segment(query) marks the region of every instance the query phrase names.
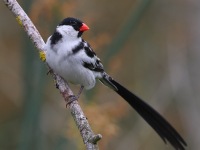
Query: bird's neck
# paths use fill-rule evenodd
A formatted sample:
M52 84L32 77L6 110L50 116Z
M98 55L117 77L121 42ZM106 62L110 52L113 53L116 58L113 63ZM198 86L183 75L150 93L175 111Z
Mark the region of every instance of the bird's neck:
M81 37L73 36L66 34L61 36L63 36L63 37L62 41L65 42L74 42L72 43L76 42L80 42L82 38Z

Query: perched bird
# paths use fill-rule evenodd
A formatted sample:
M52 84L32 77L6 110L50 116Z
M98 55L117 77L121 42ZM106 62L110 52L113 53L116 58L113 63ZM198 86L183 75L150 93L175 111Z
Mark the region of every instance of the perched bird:
M186 143L184 140L174 128L155 110L145 102L137 96L128 90L116 81L104 71L103 65L89 44L89 43L82 39L82 33L90 28L79 19L69 17L64 19L63 21L59 23L54 32L48 39L46 43L46 60L48 64L54 71L68 82L80 85L81 87L79 94L82 92L83 88L90 89L94 87L97 79L117 93L133 107L144 119L157 133L162 139L165 143L169 142L177 150L185 150Z

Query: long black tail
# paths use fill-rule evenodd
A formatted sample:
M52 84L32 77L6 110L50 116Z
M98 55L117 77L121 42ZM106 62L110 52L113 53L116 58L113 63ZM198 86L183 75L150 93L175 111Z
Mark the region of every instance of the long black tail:
M167 141L177 150L185 150L184 146L187 146L186 142L183 139L179 134L163 117L149 105L128 90L117 82L107 75L105 75L104 78L100 79L101 82L110 87L115 91L131 105L144 119L158 134L163 140L166 144L167 142Z

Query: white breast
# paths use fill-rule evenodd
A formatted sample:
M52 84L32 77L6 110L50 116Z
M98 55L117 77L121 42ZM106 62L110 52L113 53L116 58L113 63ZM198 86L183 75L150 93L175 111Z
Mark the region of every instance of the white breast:
M52 47L50 44L50 40L48 38L46 45L46 49L47 51L46 56L46 60L49 66L58 74L62 77L68 82L75 84L79 84L84 86L87 89L93 88L96 82L95 77L92 71L89 70L82 66L82 61L81 57L85 57L84 56L83 50L78 53L74 55L71 50L74 47L79 43L81 39L74 42L70 42L69 41L70 45L67 45L62 42L58 42L55 46Z

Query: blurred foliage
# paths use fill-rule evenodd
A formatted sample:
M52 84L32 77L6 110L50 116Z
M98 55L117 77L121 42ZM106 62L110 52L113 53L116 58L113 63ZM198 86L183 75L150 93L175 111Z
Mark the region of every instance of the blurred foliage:
M95 0L91 1L55 0L35 0L29 1L21 0L20 3L32 20L45 40L50 36L59 21L66 17L71 16L79 18L85 22L91 29L82 35L91 45L101 59L108 73L129 89L144 99L162 114L180 133L188 143L190 149L198 150L200 146L200 130L199 132L200 121L199 117L200 113L200 82L199 78L200 52L199 48L200 32L200 16L200 1L175 0L162 1L156 0L134 0L116 1L112 0L108 1L104 0L99 1ZM32 150L45 150L84 149L84 145L73 120L69 112L65 107L65 103L59 93L56 89L52 80L46 73L48 71L39 59L36 51L24 32L17 24L15 19L9 11L4 5L0 5L0 114L0 149L5 150L23 150L27 149ZM127 150L141 150L172 149L171 146L166 146L154 131L117 95L112 91L98 83L97 86L91 91L84 92L79 101L95 133L101 133L104 137L99 143L100 149L105 150L113 149L118 150L126 149ZM75 94L78 90L78 87L72 86Z

